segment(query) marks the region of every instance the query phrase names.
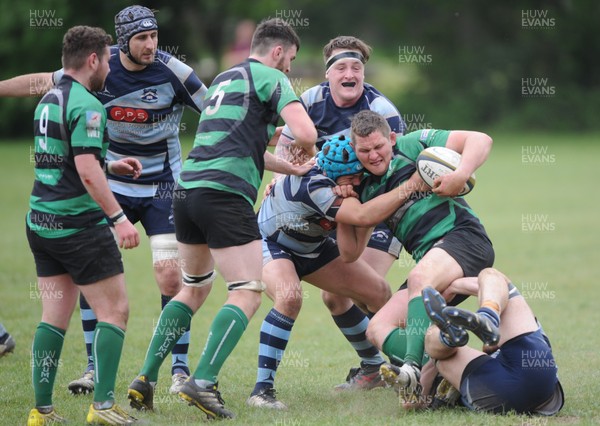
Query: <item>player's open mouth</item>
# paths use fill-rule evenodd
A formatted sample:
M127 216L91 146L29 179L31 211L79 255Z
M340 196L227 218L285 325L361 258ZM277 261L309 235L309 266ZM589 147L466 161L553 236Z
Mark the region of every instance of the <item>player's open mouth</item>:
M356 86L356 83L354 82L344 82L340 84L344 87L350 87L352 88Z

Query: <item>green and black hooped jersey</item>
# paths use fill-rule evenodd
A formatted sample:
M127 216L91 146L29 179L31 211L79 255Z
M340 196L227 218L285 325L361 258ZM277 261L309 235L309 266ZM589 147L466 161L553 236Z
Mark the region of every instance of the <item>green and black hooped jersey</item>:
M205 97L205 108L201 116L193 148L184 164L178 183L178 188L190 189L195 188L210 188L243 196L252 206L256 202L264 171L264 155L269 140L274 134L281 110L288 104L298 99L287 77L281 71L267 66L256 60L250 59L218 75L211 85Z
M55 238L68 236L87 228L106 222L103 211L86 190L75 167L74 156L81 154L94 154L103 163L109 140L105 132L106 124L106 112L99 100L83 86L66 74L54 89L50 91L42 98L35 111L34 121L35 153L35 180L30 199L30 210L27 215L27 223L30 229L42 237Z
M471 228L485 235L485 230L473 211L462 197L439 197L431 192L416 193L393 215L385 222L417 263L431 247L442 237L450 231L460 228ZM387 173L382 176L367 175L361 184L361 197L364 202L393 189L405 182L416 170L415 162L420 152L424 149L431 146L445 146L451 131L431 129L422 129L398 138L394 150L392 159Z

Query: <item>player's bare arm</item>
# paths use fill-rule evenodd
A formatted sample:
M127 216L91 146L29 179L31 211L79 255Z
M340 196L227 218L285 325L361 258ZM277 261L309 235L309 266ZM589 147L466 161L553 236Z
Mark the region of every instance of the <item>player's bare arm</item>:
M314 166L315 162L314 160L310 160L302 165L294 164L284 159L277 157L273 154L268 151L265 151L264 158L265 166L265 170L271 171L280 175L293 175L300 176L305 174Z
M142 169L142 165L140 161L135 158L129 157L117 161L113 161L107 162L107 172L110 174L125 176L132 176L135 180L141 175Z
M6 80L0 81L0 97L23 97L42 96L54 86L53 80L51 71L46 73L36 73L17 76Z
M305 150L310 157L313 157L316 153L316 146L317 132L315 126L303 107L300 102L291 102L282 109L280 115L288 126L294 138L294 144L295 144Z
M377 225L389 217L408 200L413 193L421 191L427 191L428 187L422 180L416 171L411 177L401 185L386 193L372 199L363 204L358 199L351 197L345 198L341 204L336 216L336 222L363 227L369 227Z
M268 146L276 146L282 134L283 126L277 126L275 132L271 138L268 143Z
M412 194L419 191L426 191L428 188L416 171L411 178L398 187L363 204L357 199L353 197L339 198L340 206L335 218L338 225L336 237L342 260L346 262L352 262L358 259L364 250L373 231L373 227L390 216L407 201ZM339 190L340 186L335 188Z
M373 231L374 227L360 227L337 222L336 235L336 240L340 254L340 258L345 262L350 263L355 261L360 258L369 241Z

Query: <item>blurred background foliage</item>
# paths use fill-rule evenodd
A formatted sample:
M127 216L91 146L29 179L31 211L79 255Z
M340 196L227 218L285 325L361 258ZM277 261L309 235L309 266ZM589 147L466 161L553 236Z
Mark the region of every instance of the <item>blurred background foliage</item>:
M257 22L266 17L281 17L292 24L302 39L302 47L289 77L297 94L324 80L322 46L337 35L354 35L368 42L374 50L366 70L366 78L396 104L412 130L422 127L519 130L584 131L600 129L600 33L600 2L593 0L528 0L500 2L421 0L392 1L388 0L181 0L83 2L78 0L28 0L21 2L0 0L0 80L20 74L60 69L61 38L68 27L80 24L101 26L114 35L113 17L122 7L137 3L158 10L157 17L160 26L159 47L192 66L207 85L223 66L222 57L232 43L237 23L247 18ZM31 135L32 112L37 99L1 99L0 104L0 139ZM191 124L184 130L193 132L196 126Z

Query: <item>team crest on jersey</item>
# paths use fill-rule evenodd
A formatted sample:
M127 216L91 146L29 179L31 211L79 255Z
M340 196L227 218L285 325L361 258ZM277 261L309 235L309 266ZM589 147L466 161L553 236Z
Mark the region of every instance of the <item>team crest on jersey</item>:
M87 136L90 138L101 138L100 126L101 127L102 116L100 112L96 111L86 111L86 124Z
M141 101L148 103L155 103L158 101L157 90L158 89L143 89L143 93L141 97Z

